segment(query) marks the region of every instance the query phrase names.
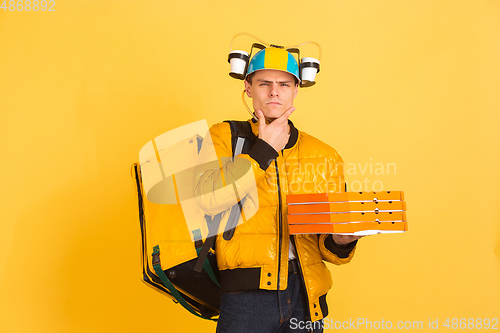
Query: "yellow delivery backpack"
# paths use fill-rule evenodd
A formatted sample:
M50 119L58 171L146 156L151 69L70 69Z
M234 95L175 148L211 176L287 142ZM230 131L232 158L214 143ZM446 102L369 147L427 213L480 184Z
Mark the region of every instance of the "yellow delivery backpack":
M175 303L179 303L193 314L201 318L217 321L220 309L220 301L221 295L219 281L219 272L216 260L216 255L213 251L215 235L206 238L204 243L200 232L194 231L190 234L181 205L177 199L175 204L162 204L151 202L146 197L140 163L133 163L131 172L137 192L139 219L141 231L142 245L141 249L142 275L143 282L172 299ZM226 121L230 124L232 136L233 156L250 151L255 139L249 123L244 121ZM213 218L205 214L207 226L211 230L217 230L221 213ZM185 142L197 146L196 155L200 150L203 139L198 135ZM241 208L241 202L231 208L230 219L234 211Z

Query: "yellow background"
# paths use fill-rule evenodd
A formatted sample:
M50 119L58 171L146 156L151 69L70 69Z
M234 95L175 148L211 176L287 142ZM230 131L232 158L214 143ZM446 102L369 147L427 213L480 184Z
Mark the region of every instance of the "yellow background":
M227 60L230 38L244 30L272 43L289 45L313 39L322 45L324 53L316 86L300 90L292 119L297 127L333 145L348 163L373 166L373 172L359 169L346 177L349 182L380 181L387 190L405 190L408 210L409 230L406 234L369 236L361 240L356 254L350 265L331 268L335 285L328 296L331 320L366 319L372 321L418 321L439 320L440 332L445 318L500 318L499 172L500 166L500 1L360 0L310 1L57 1L54 12L0 11L0 136L2 161L0 243L0 332L121 332L160 331L196 332L215 331L215 324L196 318L141 282L139 223L130 165L137 160L140 148L154 137L182 125L206 118L209 125L223 120L249 118L239 99L244 83L230 78ZM395 163L397 171L382 175L374 174L376 163ZM251 39L240 38L234 47L248 49ZM315 58L314 47L303 49Z

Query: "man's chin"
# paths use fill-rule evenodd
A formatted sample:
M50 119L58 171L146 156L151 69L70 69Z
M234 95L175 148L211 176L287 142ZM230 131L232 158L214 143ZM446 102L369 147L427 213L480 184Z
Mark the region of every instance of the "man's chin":
M271 122L278 118L285 113L286 110L278 109L272 109L274 110L269 110L263 111L265 118L270 122Z

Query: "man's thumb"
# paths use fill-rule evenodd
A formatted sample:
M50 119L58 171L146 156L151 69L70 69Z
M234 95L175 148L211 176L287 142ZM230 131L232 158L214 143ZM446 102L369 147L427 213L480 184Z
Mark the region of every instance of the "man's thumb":
M266 124L265 123L265 118L262 111L261 110L257 110L256 113L258 118L259 124L260 125Z

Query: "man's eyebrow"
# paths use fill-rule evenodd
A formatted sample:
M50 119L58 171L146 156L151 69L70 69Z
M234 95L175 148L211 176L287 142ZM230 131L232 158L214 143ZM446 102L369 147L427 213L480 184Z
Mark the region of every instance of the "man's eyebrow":
M271 83L275 82L273 81L260 79L256 80L259 82ZM287 81L278 81L278 83L290 83L293 81L289 80L285 80Z

